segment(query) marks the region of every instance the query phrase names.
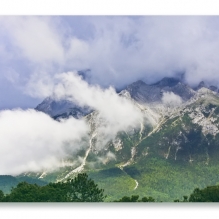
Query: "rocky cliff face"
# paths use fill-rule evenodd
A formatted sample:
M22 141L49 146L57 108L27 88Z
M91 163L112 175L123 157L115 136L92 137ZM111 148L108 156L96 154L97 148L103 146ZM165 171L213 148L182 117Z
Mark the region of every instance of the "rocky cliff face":
M69 178L74 177L77 173L85 171L103 187L112 197L116 197L118 190L122 191L121 184L127 189L120 194L127 195L139 191L139 194L151 195L159 200L174 200L169 197L180 197L179 194L185 195L185 191L192 192L194 187L212 184L219 181L219 164L218 160L219 154L219 94L209 87L202 83L195 89L177 79L169 78L164 79L152 85L148 85L142 81L138 81L128 86L117 95L129 99L140 111L143 118L136 127L123 131L118 132L113 139L106 140L101 131L101 127L104 127L105 121L100 117L98 112L85 107L80 107L75 104L64 100L58 102L49 98L45 99L36 109L44 112L56 119L72 116L76 118L82 118L86 121L90 128L89 137L83 145L85 146L72 155L67 162L72 165L65 166L54 172L47 170L41 173L26 173L26 175L49 181L64 181ZM182 99L180 104L173 105L169 104L164 104L163 98L166 93L170 93ZM115 185L116 190L110 189L112 184Z
M172 92L177 95L179 96L185 101L189 100L190 98L194 96L195 92L194 90L187 85L181 82L177 79L171 78L165 78L160 81L154 84L150 85L145 84L143 81L138 81L126 87L127 90L130 94L132 98L141 103L152 103L157 102L157 103L161 102L162 98L164 92Z
M55 119L62 118L67 118L70 116L72 116L78 119L88 114L92 111L88 106L81 107L74 103L67 100L56 100L50 97L47 98L35 108L36 110L41 111L49 115Z
M70 169L65 175L57 176L57 180L62 180L84 170L92 168L106 168L110 166L117 166L121 169L134 163L139 159L143 159L148 156L158 156L172 160L181 160L186 162L190 162L201 157L207 162L209 162L210 156L218 153L216 145L219 139L218 131L219 129L219 98L217 94L204 86L204 83L200 83L200 85L196 91L187 85L177 79L171 78L165 78L160 81L152 85L148 85L142 81L138 81L128 86L118 94L132 101L141 111L143 119L136 128L123 132L118 132L116 138L104 143L101 148L97 146L103 136L101 136L100 128L103 122L99 117L98 112L92 110L87 107L80 107L73 103L65 100L60 101L56 101L50 98L45 99L42 103L37 106L36 109L44 112L56 119L72 116L76 118L84 117L90 127L90 139L87 143L87 149L83 149L81 152L83 159ZM175 106L163 105L162 98L165 92L171 92L178 96L182 99L182 104Z

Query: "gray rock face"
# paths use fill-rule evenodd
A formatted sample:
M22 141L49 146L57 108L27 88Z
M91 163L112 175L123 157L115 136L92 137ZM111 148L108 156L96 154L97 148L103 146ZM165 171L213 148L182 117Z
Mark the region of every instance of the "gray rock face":
M218 88L215 86L211 85L210 87L209 85L209 89L215 92L218 92Z
M197 87L196 86L195 90L198 90L204 87L205 88L209 88L207 89L211 90L215 92L219 92L219 91L218 87L211 85L210 86L206 85L207 84L203 81L201 81Z
M178 83L169 90L178 95L185 101L189 100L190 98L194 96L196 92L190 87L187 85L180 82ZM165 90L165 89L166 88L162 89Z
M126 90L128 90L132 98L141 103L150 102L156 102L160 100L161 100L162 95L161 93L161 89L157 86L152 86L148 85L142 81L137 81L132 84L128 86L127 86Z
M194 96L195 92L192 88L185 84L174 78L169 78L165 77L160 81L154 84L150 85L148 85L142 81L138 81L126 87L128 88L125 88L129 91L132 98L141 103L145 103L160 102L162 98L163 93L166 92L172 92L177 95L178 95L185 101L189 100L190 98Z
M208 87L205 83L204 81L201 81L197 87L196 86L195 90L198 90L204 87L204 88L208 88Z
M218 88L214 86L208 87L203 81L199 83L199 85L193 90L190 86L175 78L170 78L166 77L158 82L151 85L149 85L144 82L140 80L133 83L127 86L125 90L130 96L129 97L142 104L147 103L158 103L162 102L163 93L168 92L172 92L177 95L181 97L184 102L190 99L195 95L198 90L204 87L216 92L218 92ZM86 106L85 107L81 107L74 103L66 100L56 101L50 97L45 99L42 103L37 106L36 109L37 110L44 112L48 114L52 117L56 119L63 118L68 118L70 115L76 118L80 118L92 112L93 110Z
M88 114L92 111L89 107L81 107L72 102L65 100L56 101L50 97L48 97L40 104L35 108L36 110L41 111L47 114L56 119L61 118L66 118L70 116L72 116L76 118L80 118Z
M66 118L72 116L78 119L92 112L93 110L87 106L84 106L82 107L73 102L66 100L58 100L60 101L55 100L51 97L47 97L47 98L43 100L43 102L38 105L35 109L39 111L41 111L49 115L55 119ZM86 69L77 72L80 77L81 75L81 78L89 83L89 82L91 75L91 71L90 69Z
M175 78L165 77L162 79L162 80L152 85L155 85L153 86L166 87L172 87L176 85L181 81Z

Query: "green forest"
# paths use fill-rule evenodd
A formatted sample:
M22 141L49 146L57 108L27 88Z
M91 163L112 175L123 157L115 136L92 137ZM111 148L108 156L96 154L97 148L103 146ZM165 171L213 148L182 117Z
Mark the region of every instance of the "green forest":
M10 192L11 193L6 194L0 189L0 202L106 202L107 194L105 194L103 189L99 188L99 186L93 181L95 180L90 179L86 173L82 173L77 175L74 179L70 179L65 182L51 183L44 185L37 185L36 183L32 184L27 182L19 182L16 187L13 187ZM209 186L203 189L196 188L189 196L183 196L183 200L176 199L171 202L219 202L219 186ZM159 202L151 196L139 198L139 195L134 195L130 196L125 196L112 202Z

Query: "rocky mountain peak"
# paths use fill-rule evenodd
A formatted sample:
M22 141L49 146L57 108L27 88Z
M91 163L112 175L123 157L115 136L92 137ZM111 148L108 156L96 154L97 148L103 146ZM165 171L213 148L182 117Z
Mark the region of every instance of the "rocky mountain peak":
M211 85L210 87L209 85L209 89L215 92L218 92L218 88L215 86Z
M142 81L138 81L133 83L126 88L129 92L132 98L138 102L141 103L145 103L160 102L162 101L162 97L164 92L172 92L177 95L181 97L185 101L189 99L193 96L194 96L195 92L190 86L182 82L178 79L176 78L166 77L154 84L148 85Z
M204 81L201 81L197 87L196 86L195 90L198 90L204 87L205 88L207 88L207 86Z
M64 117L66 118L67 117L72 116L76 118L79 118L84 116L90 113L92 110L88 107L87 106L81 107L74 103L70 101L66 100L56 100L50 97L48 97L34 109L38 110L36 111L41 111L47 114L56 119Z
M217 86L212 85L208 86L204 81L201 81L199 84L194 90L198 90L202 88L206 88L210 90L215 92L219 92L219 90Z
M168 87L172 87L178 84L180 81L179 79L170 77L164 77L163 79L158 82L152 85L163 87L168 86Z

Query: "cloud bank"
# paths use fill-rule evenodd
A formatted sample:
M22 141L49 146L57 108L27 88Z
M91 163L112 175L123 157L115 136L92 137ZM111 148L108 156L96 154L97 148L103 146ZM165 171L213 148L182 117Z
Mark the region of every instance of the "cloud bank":
M24 110L19 109L15 110L8 110L0 111L0 131L1 135L0 139L1 143L0 152L1 157L0 162L0 175L9 174L14 175L29 171L41 171L45 169L49 169L52 170L64 165L61 161L63 159L69 158L76 150L84 144L83 139L88 137L88 132L89 130L86 124L83 120L77 120L73 118L59 122L54 120L44 113L33 110Z
M131 101L124 97L118 95L113 87L111 87L104 89L97 85L90 85L85 81L75 72L66 72L64 73L58 74L51 78L46 78L46 84L43 78L38 78L38 83L33 83L36 85L31 87L32 88L31 92L33 95L37 95L41 94L44 97L51 96L55 99L60 100L68 100L73 102L80 106L88 106L98 112L97 120L101 121L98 128L99 136L103 136L102 137L101 143L103 148L106 142L114 138L119 131L127 131L131 127L135 127L139 125L142 120L142 115L140 111Z
M2 68L0 74L0 82L7 78L11 79L12 71L17 80L12 79L14 86L19 87L21 92L36 75L53 75L59 72L87 69L91 69L91 76L90 83L97 84L103 87L107 87L111 85L117 88L122 88L126 85L135 81L142 79L148 83L152 83L166 76L174 76L179 73L185 73L185 80L192 85L196 85L203 80L210 84L219 85L218 68L219 34L218 30L219 22L219 16L133 16L129 17L123 16L56 16L51 17L47 16L32 16L24 17L9 16L7 17L0 17L0 23L2 30L0 33L0 52Z
M27 110L8 110L0 111L0 139L1 143L0 152L2 158L0 162L0 174L18 174L29 171L33 172L46 170L52 170L64 165L62 160L70 157L79 149L89 147L89 137L91 130L89 124L83 119L79 120L72 118L66 119L59 122L54 120L46 114L31 109ZM68 72L55 75L54 78L47 78L47 85L39 80L32 91L42 95L46 95L50 94L54 99L59 100L63 99L75 102L78 106L88 106L94 109L97 113L95 118L96 126L95 134L98 140L95 148L101 149L105 146L107 142L114 139L119 131L127 131L131 128L138 127L143 118L139 109L129 100L124 97L119 96L113 88L103 89L98 86L90 85L85 81L76 72ZM108 154L106 159L116 159L112 154Z

